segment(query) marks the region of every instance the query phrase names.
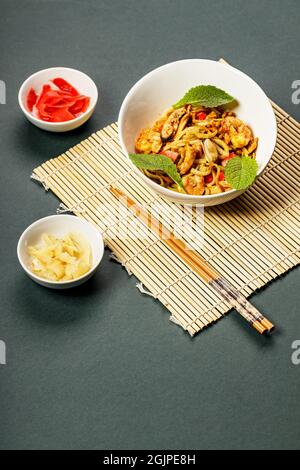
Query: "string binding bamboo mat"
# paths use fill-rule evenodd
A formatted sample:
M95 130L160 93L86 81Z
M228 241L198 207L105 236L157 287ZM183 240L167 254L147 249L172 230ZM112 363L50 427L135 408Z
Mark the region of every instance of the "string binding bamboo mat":
M149 294L160 301L171 313L170 319L193 336L219 319L230 310L230 306L209 287L193 272L159 239L136 219L134 224L143 233L143 237L135 238L133 232L125 237L118 234L121 224L135 217L127 210L121 217L117 207L118 203L109 190L110 185L116 185L145 208L158 201L176 220L182 220L182 207L171 203L159 197L147 187L139 175L129 164L118 143L117 124L113 123L59 156L46 162L34 170L32 178L41 182L46 190L50 189L61 201L59 212L68 211L97 225L114 258L139 280L137 286L141 292ZM247 297L255 291L300 263L300 199L299 195L300 183L300 124L273 102L278 126L278 139L274 154L265 172L252 187L241 196L228 204L205 209L204 218L204 239L198 236L199 227L189 224L186 229L193 238L194 246L208 262ZM271 317L271 312L265 312Z

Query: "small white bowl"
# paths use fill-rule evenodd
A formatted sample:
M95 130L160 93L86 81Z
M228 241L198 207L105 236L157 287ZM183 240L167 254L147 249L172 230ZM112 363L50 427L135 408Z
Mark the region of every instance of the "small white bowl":
M69 215L53 215L38 220L32 224L24 231L19 240L17 248L17 253L19 261L24 270L32 280L43 286L54 289L65 289L78 286L89 279L95 272L101 261L104 253L104 244L102 236L95 226L88 222L75 216ZM92 267L89 272L74 280L66 281L52 281L44 279L34 274L29 268L30 262L30 256L28 253L28 246L37 245L41 240L42 234L47 233L58 237L62 237L70 232L77 232L83 235L90 244L92 253Z
M93 80L87 75L80 71L74 69L62 67L54 67L39 71L30 76L22 85L19 91L18 98L20 107L29 121L41 129L52 132L64 132L76 129L87 121L92 115L98 100L98 92L97 87ZM43 85L52 79L57 78L58 77L64 78L79 91L78 92L89 97L90 97L90 104L87 110L80 116L70 121L62 122L47 122L37 118L28 110L26 102L28 92L32 87L38 94L41 90Z
M138 81L130 90L124 100L121 107L118 120L120 142L125 155L135 152L135 139L142 129L153 125L160 115L180 99L191 87L202 84L207 85L211 84L224 90L237 99L238 104L233 110L237 113L237 117L243 120L250 125L256 137L260 138L257 154L257 160L259 167L258 176L262 173L272 156L275 147L277 134L276 118L269 100L258 84L244 73L228 65L215 61L199 59L189 59L170 63L153 70ZM137 170L147 185L158 194L180 204L208 206L212 206L230 201L245 191L232 190L220 194L203 196L196 196L177 193L161 186Z

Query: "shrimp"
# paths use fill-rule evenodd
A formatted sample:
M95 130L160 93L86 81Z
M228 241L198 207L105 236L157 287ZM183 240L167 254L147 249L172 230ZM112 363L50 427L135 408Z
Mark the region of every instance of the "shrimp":
M155 154L159 153L160 150L162 146L162 142L161 137L159 132L154 131L151 129L143 129L136 140L135 144L137 152L147 154L155 153Z
M180 173L182 175L186 174L190 169L194 163L195 159L196 159L197 151L192 147L188 145L186 145L184 149L182 149L180 153L181 157L179 162L177 166Z
M251 129L247 126L244 122L237 118L232 116L229 116L225 118L223 123L221 127L222 132L229 135L232 146L236 149L242 148L247 146L253 137Z
M204 177L200 175L196 174L189 173L189 174L183 177L182 179L184 187L187 193L193 195L201 195L203 194L205 190L205 186Z

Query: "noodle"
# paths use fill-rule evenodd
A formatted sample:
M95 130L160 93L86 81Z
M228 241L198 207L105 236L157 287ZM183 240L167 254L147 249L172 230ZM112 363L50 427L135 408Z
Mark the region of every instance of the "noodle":
M255 159L258 142L258 138L254 138L252 131L248 125L236 117L235 113L222 111L218 108L209 109L198 106L187 105L177 110L170 109L150 128L142 130L136 140L136 152L142 154L161 154L171 158L181 176L186 193L194 195L210 195L228 191L232 189L225 178L224 168L229 160L237 156L247 155ZM163 172L143 170L145 175L162 186L174 191L183 192L181 188Z

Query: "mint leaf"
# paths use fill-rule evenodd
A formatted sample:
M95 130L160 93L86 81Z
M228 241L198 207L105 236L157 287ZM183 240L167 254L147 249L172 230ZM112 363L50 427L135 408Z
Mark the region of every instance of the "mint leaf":
M201 105L208 108L212 108L227 104L235 100L235 99L224 91L214 86L210 85L200 85L190 89L184 96L184 97L172 106L176 109L188 104L195 105Z
M225 178L227 182L231 185L233 189L242 190L240 189L245 189L251 185L257 176L258 166L257 161L247 156L243 156L241 157L235 157L229 160L225 168Z
M158 171L156 170L162 171L168 175L172 180L182 188L183 188L183 185L181 177L177 170L176 165L167 157L163 155L157 154L150 155L144 154L129 154L130 159L136 167L140 169L151 170Z

